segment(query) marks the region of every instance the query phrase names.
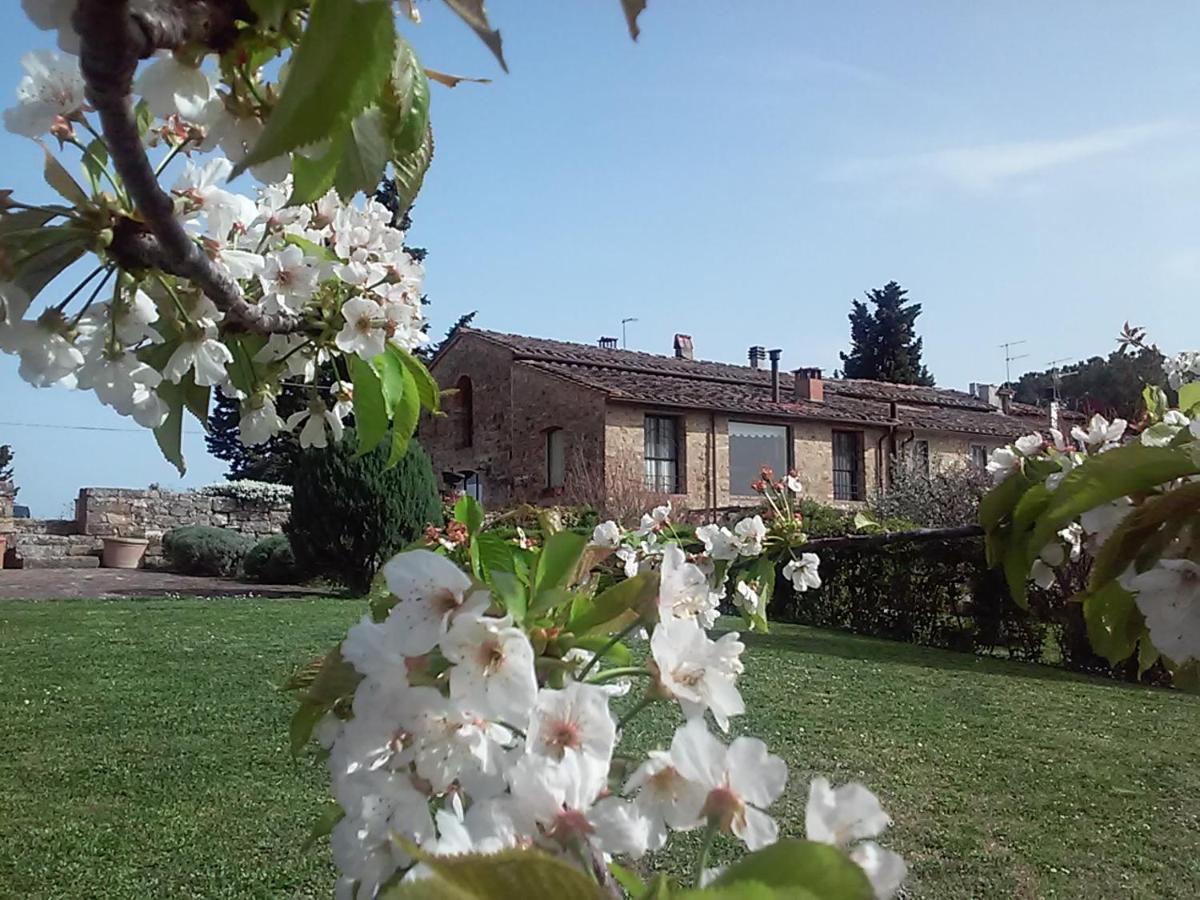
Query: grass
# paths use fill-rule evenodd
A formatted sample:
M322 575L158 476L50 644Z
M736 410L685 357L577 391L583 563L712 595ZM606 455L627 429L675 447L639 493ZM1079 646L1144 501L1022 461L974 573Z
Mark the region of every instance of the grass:
M292 667L332 643L362 611L357 601L293 600L6 602L0 611L0 897L327 897L334 878L323 845L303 854L298 848L324 789L320 769L291 763L285 745L288 704L273 688ZM811 774L862 780L876 790L897 822L884 841L907 856L913 897L1200 897L1200 699L1079 677L1054 670L780 625L771 635L749 640L743 688L749 712L734 730L757 734L788 761L792 781L775 811L785 834L801 834L807 780ZM631 743L649 745L669 738L670 717L651 711L630 726ZM692 844L686 839L663 864L682 871ZM716 858L728 858L734 847L722 844Z

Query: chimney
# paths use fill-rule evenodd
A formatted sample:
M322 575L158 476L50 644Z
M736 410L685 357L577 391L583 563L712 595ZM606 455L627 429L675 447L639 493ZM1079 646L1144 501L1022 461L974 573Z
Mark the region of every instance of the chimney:
M794 374L795 380L795 400L806 400L820 403L824 400L822 373L820 368L809 367L795 370Z
M676 358L689 360L693 359L693 341L691 335L681 334L676 334L674 338L674 354Z
M760 363L766 359L766 351L764 347L760 345L754 345L749 348L748 355L750 368L755 370L759 369Z
M995 392L998 397L1000 411L1005 415L1012 415L1012 405L1013 391L1007 387L1002 387Z
M607 349L618 349L618 340L616 337L602 336L599 340L598 344L600 348Z
M779 349L771 349L768 353L770 361L771 369L772 401L776 403L780 401L780 378L779 365L782 351Z
M1000 401L997 388L994 384L980 383L970 383L970 394L977 399L986 402L994 408L1000 408Z

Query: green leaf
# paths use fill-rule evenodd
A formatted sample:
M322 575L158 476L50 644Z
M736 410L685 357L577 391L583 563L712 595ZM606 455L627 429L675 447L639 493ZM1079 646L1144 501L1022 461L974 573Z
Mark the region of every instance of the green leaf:
M182 431L184 400L184 390L181 385L164 380L158 386L156 390L168 409L168 414L161 425L154 430L155 439L165 458L174 465L182 477L186 472L186 466L182 452Z
M539 557L534 584L534 597L536 602L538 595L546 591L568 586L569 580L574 573L580 557L587 543L587 539L582 535L567 531L561 531L547 536Z
M841 849L822 843L791 839L781 841L746 856L726 869L712 884L713 888L726 888L748 882L779 889L804 889L820 900L874 900L875 893L864 871Z
M309 835L301 846L301 852L307 851L321 838L327 836L332 832L333 828L345 815L344 811L335 801L327 801L311 827Z
M288 203L294 205L313 202L325 195L334 184L343 151L344 132L330 140L319 156L308 156L301 152L294 153L292 159L293 191Z
M16 264L16 275L12 279L32 300L67 267L84 255L86 248L85 239L77 232L63 228L53 228L44 230L45 235L37 252L27 255Z
M425 135L417 151L393 160L393 179L397 192L397 209L401 215L409 210L420 190L434 154L434 144L432 130L427 128Z
M42 146L45 154L44 171L45 182L73 206L82 207L89 205L90 201L88 196L57 159L48 149Z
M502 43L500 33L492 28L488 20L483 0L444 0L447 4L463 21L467 23L493 54L497 59L502 69L508 71L502 52Z
M421 66L414 51L407 41L399 39L391 83L392 96L390 105L394 113L388 124L391 142L397 158L416 152L420 146L424 135L429 126L430 91L426 72Z
M81 166L88 181L93 194L99 193L102 181L105 176L105 170L108 160L107 146L102 139L97 138L87 145L81 160Z
M494 534L486 532L475 533L472 540L477 549L485 580L490 578L491 573L498 572L507 572L515 575L514 555L515 545Z
M1131 656L1138 640L1144 632L1144 622L1131 594L1113 580L1098 591L1088 594L1083 600L1083 612L1089 640L1093 649L1107 660L1112 666Z
M342 149L336 170L334 185L340 197L347 203L358 191L373 192L380 182L391 153L391 146L385 131L383 114L378 107L372 106L360 113L346 128L341 143Z
M621 4L626 20L631 39L636 41L640 33L640 29L637 21L639 16L646 9L646 0L621 0Z
M657 596L659 581L658 572L642 572L632 578L621 581L604 591L589 602L581 604L578 613L574 612L565 629L581 636L602 631L617 631L637 618L642 607Z
M282 236L284 242L301 248L307 256L331 262L338 259L332 250L297 235L288 233Z
M1182 527L1190 518L1200 511L1200 483L1191 483L1149 498L1125 517L1097 552L1089 578L1089 589L1095 591L1122 574L1139 556L1147 544L1163 525L1172 522Z
M461 892L461 896L473 900L577 900L606 900L609 896L579 868L536 850L507 850L493 854L466 854L451 856L434 856L406 843L403 848L432 869L436 877ZM400 892L384 891L380 900L391 900L413 896ZM432 893L419 897L457 897L457 894Z
M1168 400L1165 392L1162 388L1155 385L1146 385L1143 389L1142 395L1148 416L1152 422L1160 421L1168 408Z
M1160 658L1160 653L1153 645L1148 635L1148 632L1144 632L1139 640L1138 655L1138 677L1141 678Z
M356 355L348 355L353 388L353 409L358 442L356 456L361 457L379 445L388 431L388 415L380 380L374 368Z
M234 358L228 369L230 380L233 386L248 396L254 393L258 385L259 378L253 359L266 343L266 335L247 334L234 337L227 337L226 342Z
M655 897L669 897L673 900L828 900L824 897L820 897L801 887L793 885L783 888L774 887L758 882L745 881L722 887L712 886L708 888L688 891L681 893L655 895Z
M647 883L632 870L620 865L615 862L609 862L608 867L610 872L623 889L632 896L639 896L648 890Z
M410 881L403 881L391 886L384 886L378 896L380 900L476 900L478 896L439 877L434 876Z
M208 425L208 411L211 392L211 388L195 385L193 378L193 372L189 371L182 379L180 384L183 394L184 407L207 429Z
M348 3L343 0L314 0L303 36L290 61L290 69L279 101L267 119L264 131L251 151L235 168L234 174L300 147L313 144L332 136L377 98L392 68L396 37L390 0L364 0Z
M23 232L41 228L55 216L54 211L41 209L29 209L6 212L0 215L0 238L13 232Z
M402 391L391 412L393 423L391 452L387 463L389 467L398 463L405 453L418 425L420 412L420 403L417 387L407 369L401 369L403 385Z
M476 535L482 528L484 521L484 511L481 505L472 497L464 494L456 503L454 509L454 519L465 526L469 534Z
M1134 442L1088 458L1065 476L1053 494L1051 501L1039 517L1031 545L1040 548L1052 539L1056 532L1082 513L1127 495L1146 492L1168 481L1200 472L1200 468L1185 449L1146 446Z
M289 723L289 746L291 754L294 758L299 755L308 743L317 724L324 716L326 709L322 704L312 701L304 701L298 706Z
M607 635L599 634L581 636L575 640L574 646L595 653L604 650L602 658L608 661L615 666L625 666L632 665L633 659L631 651L623 643L610 644L610 639Z
M527 607L527 598L525 588L513 573L497 569L488 573L490 582L495 594L502 602L506 611L511 614L515 623L519 626L524 623Z
M393 344L389 344L389 352L395 355L409 371L417 387L418 393L422 407L436 413L440 410L440 389L425 364L407 351Z
M1200 404L1200 381L1194 381L1181 384L1178 390L1179 404L1179 409L1186 414L1191 415L1195 407Z

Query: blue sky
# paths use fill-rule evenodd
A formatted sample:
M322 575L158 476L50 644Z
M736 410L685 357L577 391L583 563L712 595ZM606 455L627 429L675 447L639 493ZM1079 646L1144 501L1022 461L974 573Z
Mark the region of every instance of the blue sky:
M433 331L439 335L460 312L478 308L482 327L584 341L620 332L620 319L631 315L630 347L668 353L674 332L691 333L701 358L741 361L750 343L784 347L784 366L835 366L847 342L849 301L893 278L922 303L926 361L941 385L1003 379L1003 341L1025 339L1015 370L1108 351L1124 319L1143 324L1168 351L1195 345L1200 281L1200 165L1194 36L1200 29L1200 8L1191 3L1031 2L997 4L856 2L819 3L651 0L637 45L628 40L617 1L492 0L488 10L503 33L511 74L504 76L472 34L431 1L411 37L427 66L458 74L493 76L493 84L434 90L437 155L414 213L413 243L425 246ZM189 474L183 482L159 456L152 437L82 394L30 388L17 378L14 358L0 357L0 441L15 446L21 498L40 516L58 515L81 485L206 484L221 478L224 465L206 456L196 423L187 439ZM27 197L44 198L36 146L0 134L1 182ZM19 54L51 42L11 15L0 38L0 82L16 86ZM90 430L14 426L6 423L87 426Z

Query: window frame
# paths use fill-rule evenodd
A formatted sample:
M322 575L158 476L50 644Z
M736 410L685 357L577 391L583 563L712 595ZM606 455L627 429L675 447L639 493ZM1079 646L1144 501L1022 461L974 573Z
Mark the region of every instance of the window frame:
M981 469L985 469L988 461L989 451L986 444L973 442L968 445L968 461L972 464ZM979 451L977 455L976 451Z
M643 459L644 483L647 489L672 494L682 493L683 456L682 452L681 417L674 415L659 413L645 413L643 421ZM651 424L669 422L671 429L671 457L650 456L651 444ZM651 463L665 463L673 467L673 473L670 477L671 483L669 488L663 486L660 474L651 474Z
M752 497L756 495L747 482L740 490L734 490L733 437L733 429L738 425L782 429L785 448L784 463L784 472L775 472L776 476L782 478L786 471L791 470L794 466L794 433L790 424L774 422L761 422L748 419L729 419L726 424L726 434L729 475L728 491L730 497ZM754 478L759 477L756 471Z
M555 426L544 430L545 476L545 491L559 491L565 486L566 471L565 452L565 431L560 427ZM555 472L555 453L556 449L558 458L558 473ZM554 482L557 473L558 483Z
M865 500L865 432L861 430L843 429L833 429L831 433L831 468L833 500L843 502L860 502ZM839 466L839 439L851 439L854 445L852 454L853 470ZM842 481L849 480L849 496L839 496L839 474L846 476Z

